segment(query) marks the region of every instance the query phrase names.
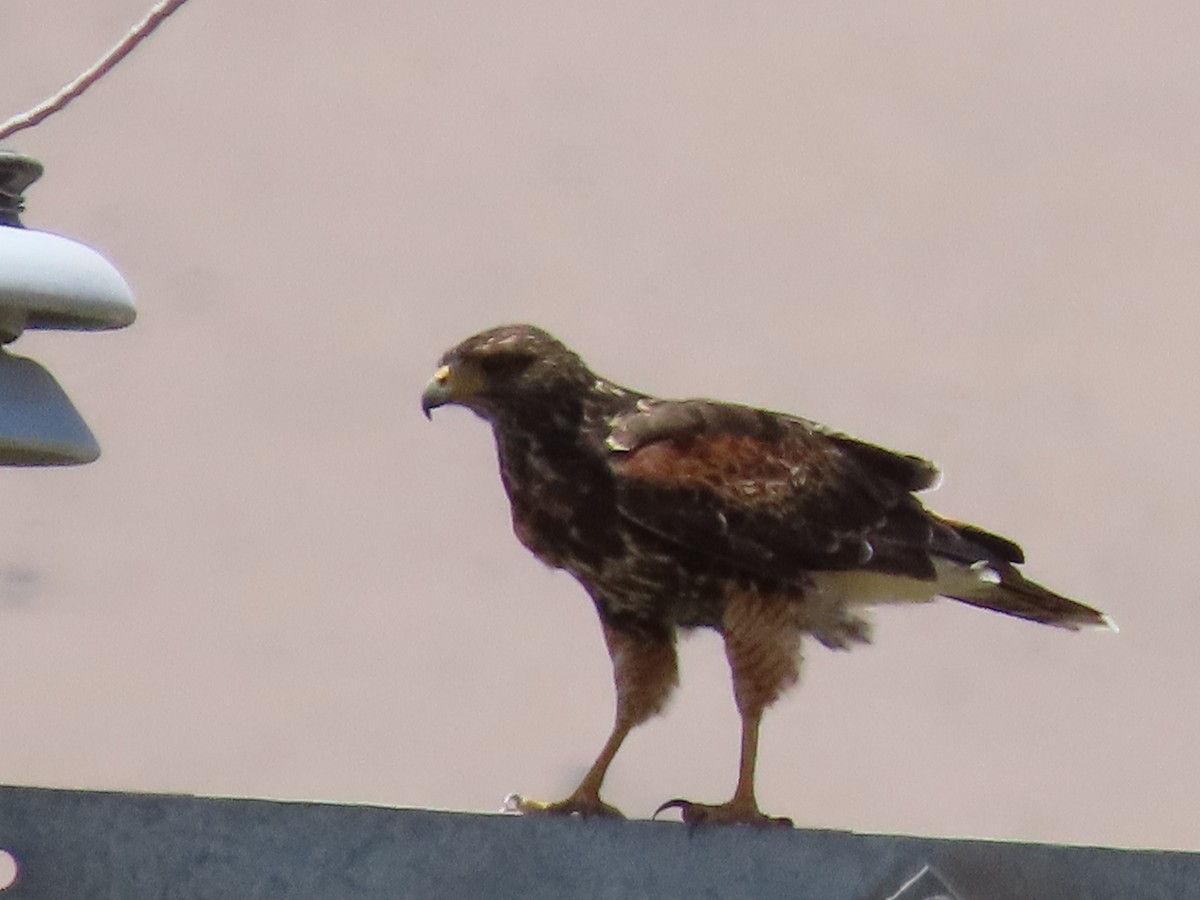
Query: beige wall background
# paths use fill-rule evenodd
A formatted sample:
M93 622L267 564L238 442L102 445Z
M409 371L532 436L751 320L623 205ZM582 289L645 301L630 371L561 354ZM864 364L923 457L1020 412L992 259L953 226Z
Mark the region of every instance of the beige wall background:
M879 613L875 647L839 655L812 647L802 687L780 703L765 725L760 790L765 809L816 827L1200 849L1197 434L1200 5L1181 2L783 2L437 3L196 0L69 111L6 143L43 159L49 174L31 191L26 224L74 236L106 252L136 289L141 319L121 334L28 333L12 349L53 369L104 445L100 462L75 470L3 470L0 530L0 781L22 784L298 798L492 811L509 790L550 798L568 789L607 734L611 705L608 663L588 601L569 577L544 570L512 538L489 434L465 412L423 421L417 396L442 349L481 327L517 319L548 326L610 377L664 395L708 395L782 408L939 461L947 476L931 505L1020 539L1033 577L1112 613L1123 633L1065 634L946 603ZM609 799L640 817L670 796L723 799L734 783L738 731L719 641L700 633L683 645L683 686L670 713L633 736L611 774ZM9 0L0 32L0 115L23 111L81 70L144 12L146 0Z

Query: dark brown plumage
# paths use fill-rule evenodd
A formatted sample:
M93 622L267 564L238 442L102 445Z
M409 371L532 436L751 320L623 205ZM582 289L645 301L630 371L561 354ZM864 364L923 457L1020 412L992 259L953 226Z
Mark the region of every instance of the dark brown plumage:
M973 526L945 519L925 509L914 494L934 485L939 475L930 462L849 438L797 417L708 400L662 400L622 387L592 373L578 356L546 332L528 325L512 325L481 332L448 351L422 399L426 413L449 402L466 406L492 424L516 537L545 564L572 572L593 599L613 663L618 706L613 731L590 771L570 797L557 803L515 802L522 812L618 814L599 797L604 774L628 731L661 710L677 680L674 636L678 628L711 627L723 635L743 725L741 769L733 799L717 806L670 800L687 821L775 822L759 811L752 786L761 713L797 678L801 637L808 633L827 646L841 648L870 639L862 610L873 603L929 600L938 594L1017 617L1067 628L1109 624L1103 614L1030 582L1015 568L1024 558L1017 544Z

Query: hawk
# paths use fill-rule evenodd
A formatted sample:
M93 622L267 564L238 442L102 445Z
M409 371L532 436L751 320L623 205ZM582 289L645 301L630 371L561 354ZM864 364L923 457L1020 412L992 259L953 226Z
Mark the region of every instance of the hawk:
M870 640L865 608L880 603L930 601L939 595L1026 620L1070 629L1111 625L1103 613L1052 592L1020 574L1023 552L1016 543L972 525L945 518L925 508L915 494L934 486L940 476L934 464L832 431L800 417L706 399L666 400L624 387L593 373L578 355L547 332L531 325L507 325L473 335L445 353L421 400L425 415L448 403L467 407L492 425L515 535L543 564L570 572L591 596L612 662L616 697L615 723L595 761L571 796L552 804L514 797L513 808L524 813L620 816L599 794L606 772L629 731L661 711L677 682L676 636L680 629L714 628L723 638L741 724L740 768L732 799L719 805L672 799L658 809L678 808L685 822L789 823L760 812L754 786L759 726L764 710L798 679L801 638L808 634L827 647L841 649Z

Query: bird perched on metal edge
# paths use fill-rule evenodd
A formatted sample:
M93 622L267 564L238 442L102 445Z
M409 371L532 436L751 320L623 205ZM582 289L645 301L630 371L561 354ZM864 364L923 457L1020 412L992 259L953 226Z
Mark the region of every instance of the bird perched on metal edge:
M714 806L675 798L658 809L678 808L685 822L791 823L760 812L754 786L759 727L764 710L798 679L801 638L808 634L830 649L870 641L864 610L873 604L929 601L939 596L1031 621L1066 628L1112 625L1103 613L1050 591L1020 574L1023 552L1016 543L977 527L945 518L925 508L914 494L936 485L939 473L931 462L854 439L803 418L707 399L665 400L620 386L592 372L579 356L550 334L531 325L507 325L476 334L447 351L421 399L424 413L447 404L464 405L492 425L515 535L544 564L570 572L586 590L598 614L615 675L616 711L612 732L578 787L564 800L547 804L514 796L511 808L527 814L621 815L599 794L606 772L629 731L661 711L677 682L676 636L679 629L713 628L723 639L742 728L739 774L731 800Z

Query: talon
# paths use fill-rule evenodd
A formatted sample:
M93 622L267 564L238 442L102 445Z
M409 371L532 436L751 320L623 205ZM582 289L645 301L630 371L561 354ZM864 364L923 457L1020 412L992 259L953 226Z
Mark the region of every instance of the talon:
M652 821L657 819L658 815L667 810L678 808L681 812L681 816L686 823L687 819L687 809L693 805L689 802L680 798L673 798L660 805L651 816Z
M663 803L655 812L652 819L667 809L680 809L682 823L692 826L711 824L748 824L757 827L794 827L793 821L786 817L773 817L763 814L754 804L741 801L715 805L696 803L678 798Z

